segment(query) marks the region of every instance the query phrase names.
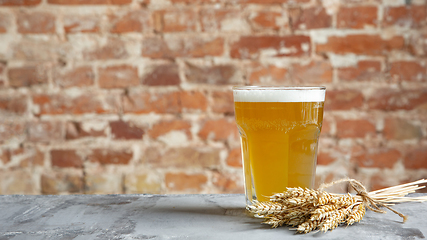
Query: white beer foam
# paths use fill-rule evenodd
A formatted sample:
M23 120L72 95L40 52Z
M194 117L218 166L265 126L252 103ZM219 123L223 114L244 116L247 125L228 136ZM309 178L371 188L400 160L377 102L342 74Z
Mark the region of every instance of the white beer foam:
M241 89L234 89L233 92L235 102L324 102L325 98L325 89L316 88L312 89L265 89L247 89L243 88Z

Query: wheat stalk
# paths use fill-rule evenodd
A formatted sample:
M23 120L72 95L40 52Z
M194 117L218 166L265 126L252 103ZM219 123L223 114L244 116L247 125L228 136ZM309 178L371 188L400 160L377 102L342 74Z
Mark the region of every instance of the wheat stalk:
M284 225L296 227L295 230L300 233L307 233L315 230L319 230L324 232L334 229L344 223L350 225L361 221L366 212L366 208L376 212L382 213L386 212L382 208L387 208L402 217L405 222L407 217L388 206L391 204L407 202L418 202L427 201L427 196L417 197L406 197L407 195L425 187L417 185L427 183L427 180L424 179L409 183L395 186L374 191L367 192L364 186L359 182L353 179L341 179L331 183L321 185L319 189L288 188L285 192L272 195L269 202L256 202L247 208L256 217L265 219L264 223L270 225L274 228ZM357 193L357 195L345 194L334 194L323 191L323 189L342 182L349 182L352 187Z

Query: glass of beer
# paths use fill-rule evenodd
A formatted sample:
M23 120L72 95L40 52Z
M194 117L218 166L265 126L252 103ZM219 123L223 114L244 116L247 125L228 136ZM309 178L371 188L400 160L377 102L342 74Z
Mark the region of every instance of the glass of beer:
M252 205L254 201L269 201L269 197L274 194L286 191L288 187L314 188L318 141L322 125L325 94L325 87L301 87L245 86L243 87L233 87L234 102L236 123L240 134L246 197L246 205Z

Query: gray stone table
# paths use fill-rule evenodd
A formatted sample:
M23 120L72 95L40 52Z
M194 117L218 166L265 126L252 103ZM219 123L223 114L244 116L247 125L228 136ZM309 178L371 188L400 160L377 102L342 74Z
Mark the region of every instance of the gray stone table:
M245 212L245 203L243 195L79 195L57 196L39 196L8 195L0 197L0 239L76 239L225 239L254 239L259 240L272 239L413 239L424 238L427 234L427 203L407 203L396 205L395 209L409 216L408 221L402 225L400 217L390 212L386 214L379 214L368 211L362 222L348 227L342 226L328 233L316 232L302 235L283 227L272 229L266 225L260 224L261 220L249 217Z

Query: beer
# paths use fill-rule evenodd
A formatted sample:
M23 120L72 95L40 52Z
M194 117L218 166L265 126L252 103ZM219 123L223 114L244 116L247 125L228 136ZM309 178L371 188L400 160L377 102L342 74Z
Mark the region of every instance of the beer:
M317 145L322 125L325 90L324 88L304 88L242 87L233 89L235 102L235 115L240 134L243 160L246 196L247 203L251 204L252 200L268 201L268 197L276 193L285 191L287 187L300 187L314 188L315 170L317 154Z

